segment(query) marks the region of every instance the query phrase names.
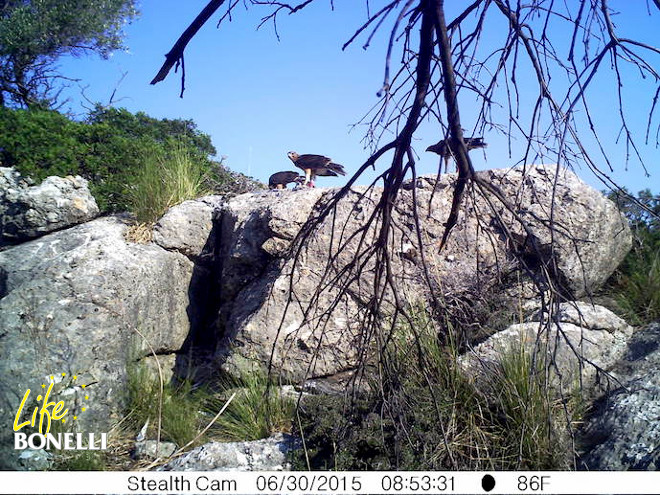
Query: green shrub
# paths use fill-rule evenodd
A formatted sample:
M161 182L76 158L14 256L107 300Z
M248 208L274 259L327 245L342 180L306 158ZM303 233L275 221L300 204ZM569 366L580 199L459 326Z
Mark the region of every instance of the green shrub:
M79 124L54 111L40 110L16 110L0 107L0 160L3 166L15 167L23 174L39 181L50 175L70 175L78 172L81 160L86 154L86 145L79 140Z
M197 169L194 181L186 183L191 167L180 161L171 170L175 201L177 197L188 199L197 189L197 175L204 176L205 190L225 193L234 191L245 192L255 188L255 182L239 174L231 173L220 164L209 159L216 152L208 135L199 131L193 121L178 119L155 119L140 112L133 114L124 109L96 107L83 122L74 121L53 110L20 110L0 108L0 159L3 166L14 166L24 175L39 181L50 175L80 175L90 181L90 188L102 212L127 211L135 201L133 186L144 188L145 184L136 184L161 164L152 161L168 162L184 156Z
M660 194L653 195L648 189L638 192L637 198L624 194L610 194L609 198L613 200L629 221L633 236L633 247L607 284L606 291L612 294L624 315L631 323L640 325L660 319Z

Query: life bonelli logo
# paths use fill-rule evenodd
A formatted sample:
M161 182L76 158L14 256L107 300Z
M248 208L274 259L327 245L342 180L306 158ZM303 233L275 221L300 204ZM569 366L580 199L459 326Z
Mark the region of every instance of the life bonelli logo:
M107 446L107 433L76 433L69 431L75 428L75 422L79 420L80 415L88 411L90 396L78 374L67 377L66 372L47 376L41 385L41 389L34 392L28 388L25 393L15 415L13 424L14 436L14 449L19 450L31 449L86 450L105 450ZM53 390L56 385L64 390L61 395L80 393L81 398L80 404L70 411L62 400L56 401L50 399L54 394Z

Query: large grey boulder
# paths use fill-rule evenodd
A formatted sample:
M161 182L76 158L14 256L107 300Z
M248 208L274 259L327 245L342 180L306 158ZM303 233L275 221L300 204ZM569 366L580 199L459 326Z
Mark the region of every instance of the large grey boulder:
M38 237L44 234L88 221L98 216L99 210L95 200L89 191L87 181L80 176L56 177L48 177L38 185L32 185L11 168L0 168L0 246L6 243L15 243Z
M153 241L165 249L176 251L190 258L198 261L201 256L213 254L209 242L214 225L213 221L214 213L222 204L222 196L209 196L198 199L186 201L169 209L158 221L154 228Z
M190 329L190 284L194 267L192 262L180 253L167 251L154 244L134 244L123 239L127 226L120 218L108 217L96 220L0 251L0 264L4 273L4 289L0 299L0 444L11 445L13 440L8 439L19 403L27 389L32 390L31 403L42 385L54 381L53 401L63 400L78 417L76 421L67 416L69 427L84 432L107 432L113 422L121 417L126 400L127 366L155 352L159 356L175 353L182 347ZM0 454L0 464L12 466L13 456ZM88 412L80 410L86 404Z
M500 187L515 208L520 220L525 221L530 231L525 231L506 209L498 205L499 212L508 224L513 234L519 238L518 248L534 259L539 256L531 248L532 242L537 245L543 257L540 261L547 262L555 283L572 298L576 299L592 293L606 281L629 251L632 244L632 238L627 220L614 204L567 169L553 165L539 165L537 166L517 167L507 170L493 170L482 172L486 179Z
M599 390L595 389L596 382L607 383L606 373L610 371L616 362L624 356L633 330L626 322L604 307L582 302L561 303L553 317L540 311L530 317L531 321L513 325L495 334L460 357L460 365L474 380L488 383L489 374L496 373L504 356L525 351L529 356L536 354L536 359L543 364L551 363L550 374L556 386L561 384L563 393L571 392L578 385L582 386L582 394L586 397L599 394Z
M308 218L314 217L337 190L308 190L242 195L227 202L218 215L222 240L218 259L222 267L219 320L225 335L218 356L227 371L244 366L247 359L267 364L273 358L275 365L293 380L332 375L355 368L368 306L374 297L374 284L379 270L369 249L376 239L376 226L365 227L382 190L355 187L342 199L300 250L288 251L292 240ZM445 250L438 255L438 244L451 208L455 174L420 178L405 185L396 202L389 242L391 250L390 274L401 295L413 304L429 296L423 279L430 275L440 296L451 294L469 299L474 292L505 291L532 299L539 294L519 289L513 281L526 276L513 252L522 253L530 266L547 266L554 285L573 299L593 291L608 278L630 248L631 236L626 220L611 202L565 169L552 166L535 166L479 172L481 177L500 189L515 211L511 212L489 192L469 191ZM383 292L384 313L392 309L392 291ZM513 243L504 240L504 227L512 233ZM414 226L419 218L421 246ZM427 262L428 272L421 266L422 255ZM363 272L357 277L355 267L361 264Z
M238 442L210 442L194 449L162 466L157 470L172 471L281 471L290 469L288 458L289 452L296 448L295 442L290 436L279 433L269 438L254 441Z
M613 384L610 393L596 403L586 420L578 438L582 447L581 466L591 470L648 470L657 471L660 467L660 373L660 323L655 323L637 332L629 342L626 354L614 367L612 371L618 378L620 385Z
M225 202L216 196L188 202L171 209L156 225L153 244L134 244L123 239L127 227L119 218L102 218L0 251L0 415L4 420L0 436L8 434L18 404L27 388L36 390L53 376L57 393L76 409L84 401L81 384L86 384L94 414L81 413L75 425L83 431L105 431L123 411L127 365L140 359L153 368L152 352L171 365L197 345L211 352L217 344L216 362L231 372L250 360L265 368L270 361L293 380L350 375L358 359L364 323L378 273L375 257L367 250L374 242L375 226L365 227L381 191L359 187L352 189L299 249L291 249L299 232L336 193L335 189L265 192L237 196ZM483 172L481 176L498 186L514 206L515 217L494 198L469 193L445 251L438 256L437 248L451 204L455 175L420 179L405 185L395 207L391 267L392 281L412 305L429 297L421 256L427 260L430 275L440 295L457 294L468 299L473 290L517 290L510 281L522 272L513 249L542 266L552 266L553 282L569 295L578 296L594 290L611 273L630 247L630 234L626 222L611 203L567 171L547 166ZM610 332L613 323L603 316L577 324L579 332L594 331L602 346L615 348L628 330L623 328ZM566 307L562 327L574 324L586 311L575 314ZM417 243L413 205L417 201L422 244ZM502 223L514 234L515 246L503 241ZM355 253L366 250L357 261L365 267L360 277L354 273ZM393 305L392 291L383 292L385 312ZM527 220L527 230L521 228L520 219ZM557 223L551 233L550 218Z

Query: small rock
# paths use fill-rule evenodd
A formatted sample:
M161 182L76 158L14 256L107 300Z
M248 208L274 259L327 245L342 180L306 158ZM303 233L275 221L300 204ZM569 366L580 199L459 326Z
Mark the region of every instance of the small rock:
M298 447L292 437L281 433L262 440L239 442L213 442L202 445L162 466L157 470L170 471L281 471L290 469L287 459L289 451Z
M147 440L135 443L134 457L137 459L153 459L170 457L178 448L175 443L152 440Z
M27 449L22 451L18 458L20 467L28 471L42 471L47 470L52 467L53 461L53 457L51 453L42 449L35 450L31 449Z
M583 385L596 396L600 391L592 388L596 383L598 376L594 364L603 370L610 370L618 360L624 356L628 339L632 336L633 329L626 322L605 308L578 302L562 303L557 313L557 321L547 324L547 320L538 312L532 318L532 322L512 325L506 329L493 335L458 359L462 368L476 379L484 374L497 367L503 353L517 350L522 345L530 354L537 345L547 345L547 351L558 368L562 382L569 391L581 374ZM584 360L581 364L577 352Z
M195 200L186 201L169 209L158 221L154 227L153 240L164 249L177 251L192 259L196 259L205 252L212 251L213 245L207 245L215 239L210 238L213 227L213 219L214 213L220 206L222 202L222 196L209 196Z

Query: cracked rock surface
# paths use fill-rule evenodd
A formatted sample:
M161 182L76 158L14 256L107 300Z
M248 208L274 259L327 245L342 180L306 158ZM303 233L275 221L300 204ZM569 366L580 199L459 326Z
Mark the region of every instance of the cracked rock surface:
M628 344L626 355L614 367L613 372L621 384L612 384L612 391L597 402L580 433L583 446L581 459L582 467L591 470L660 470L660 323L654 323L636 332Z

